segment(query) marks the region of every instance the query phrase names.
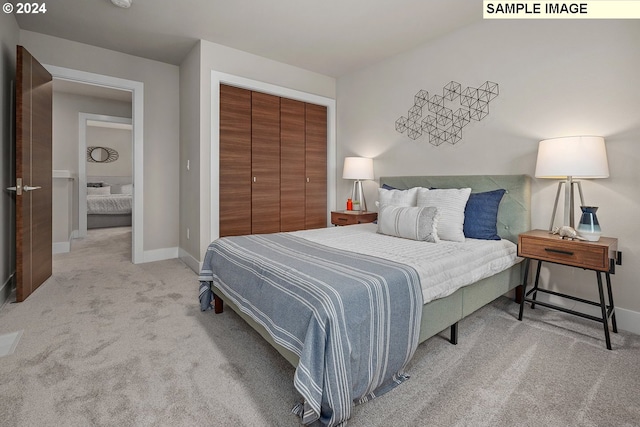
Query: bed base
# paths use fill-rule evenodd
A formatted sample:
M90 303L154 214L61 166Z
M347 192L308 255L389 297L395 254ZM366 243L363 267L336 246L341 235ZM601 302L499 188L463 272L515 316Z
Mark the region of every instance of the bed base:
M104 228L117 227L132 226L132 216L129 212L129 214L87 214L87 228L89 229Z
M462 175L458 176L424 176L380 177L380 185L386 184L395 188L404 189L418 186L429 188L457 188L470 187L474 193L500 189L507 190L499 208L497 226L500 237L516 243L519 234L530 230L530 196L531 178L526 175ZM450 342L455 345L458 341L458 322L482 307L515 289L516 298L522 295L523 262L520 262L507 270L462 288L450 295L430 302L423 306L419 340L421 343L449 328L450 332ZM265 328L256 322L225 297L215 286L211 285L214 296L214 309L216 313L222 313L225 302L229 306L295 367L298 363L298 355L275 343Z
M218 296L219 292L214 294L214 311L217 315L223 313L224 309L224 299ZM450 325L450 336L449 340L452 345L457 345L458 341L458 322L453 323L455 324ZM238 314L246 320L247 320L243 314L238 312L238 308L232 302L228 302ZM254 322L250 325L255 328L256 326L261 327ZM270 342L273 345L277 345L276 343ZM294 366L298 364L296 362ZM266 330L263 332L266 333ZM262 334L263 333L259 331Z
M449 340L451 344L458 344L459 327L458 322L490 302L520 286L522 274L522 263L518 263L507 270L460 289L449 296L432 301L423 306L419 338L419 343L423 343L428 339L449 329L450 335ZM292 366L296 367L299 359L296 354L276 343L264 327L253 320L250 316L243 312L218 289L214 285L210 285L214 295L214 313L223 313L225 303L255 330L288 361Z

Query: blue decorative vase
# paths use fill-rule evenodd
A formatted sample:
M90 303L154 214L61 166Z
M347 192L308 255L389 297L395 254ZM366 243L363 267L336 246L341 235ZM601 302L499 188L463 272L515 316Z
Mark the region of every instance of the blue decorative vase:
M579 235L589 241L598 241L602 233L596 214L598 207L590 206L581 206L582 213L581 216L577 231Z

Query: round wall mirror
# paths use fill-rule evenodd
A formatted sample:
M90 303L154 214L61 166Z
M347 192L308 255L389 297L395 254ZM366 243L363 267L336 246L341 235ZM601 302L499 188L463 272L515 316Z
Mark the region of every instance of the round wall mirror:
M92 162L103 163L107 163L115 161L118 159L119 155L117 151L111 148L107 147L87 147L87 161Z

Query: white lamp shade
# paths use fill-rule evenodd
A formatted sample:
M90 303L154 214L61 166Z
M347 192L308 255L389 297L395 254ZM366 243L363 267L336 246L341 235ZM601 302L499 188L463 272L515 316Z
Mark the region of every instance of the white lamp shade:
M583 178L609 178L609 171L604 137L594 136L575 136L549 139L540 141L538 151L535 174L536 178L545 178L564 179L568 177Z
M374 179L373 166L373 159L360 157L346 157L344 162L343 175L343 179L368 180Z

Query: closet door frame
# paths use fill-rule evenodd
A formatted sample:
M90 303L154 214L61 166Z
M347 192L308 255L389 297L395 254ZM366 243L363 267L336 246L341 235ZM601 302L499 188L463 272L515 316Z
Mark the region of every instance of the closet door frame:
M205 205L201 206L201 218L210 218L210 232L208 237L205 233L201 233L201 246L207 247L209 243L219 237L219 128L219 118L220 84L225 84L314 104L326 106L327 110L327 226L330 226L330 212L336 209L336 178L337 174L336 155L337 150L336 143L336 101L330 98L241 77L212 70L211 75L211 138L210 169L211 173L209 181L211 187L206 189L206 182L201 179L201 192L210 192L210 201L208 213Z

